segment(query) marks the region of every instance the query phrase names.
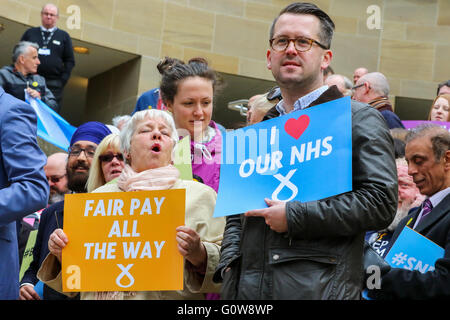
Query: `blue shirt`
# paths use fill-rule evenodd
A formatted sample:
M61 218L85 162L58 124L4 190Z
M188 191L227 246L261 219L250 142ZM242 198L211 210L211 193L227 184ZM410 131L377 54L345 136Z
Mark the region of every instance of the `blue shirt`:
M299 110L301 110L307 107L313 102L328 89L328 85L324 85L302 97L297 100L294 104L293 109L291 112ZM281 100L276 106L277 111L281 114L279 115L284 115L288 113L285 109L284 104L284 100Z

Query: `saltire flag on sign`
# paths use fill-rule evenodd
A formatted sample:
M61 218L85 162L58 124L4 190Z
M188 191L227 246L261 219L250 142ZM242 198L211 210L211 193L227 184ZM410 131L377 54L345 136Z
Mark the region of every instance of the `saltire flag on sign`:
M339 99L272 119L240 129L226 132L223 138L219 188L214 217L243 213L251 209L266 208L264 198L282 201L298 200L303 202L319 200L352 190L352 137L350 96Z

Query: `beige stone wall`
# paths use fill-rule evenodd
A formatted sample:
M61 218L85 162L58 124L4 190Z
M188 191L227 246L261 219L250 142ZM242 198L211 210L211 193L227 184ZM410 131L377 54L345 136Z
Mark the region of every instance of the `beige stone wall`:
M108 124L112 124L111 120L114 116L128 114L133 111L136 100L140 66L140 59L137 58L120 65L89 79L89 84L87 90L86 105L84 111L84 121L99 121Z
M159 59L167 55L185 59L199 55L208 58L215 69L223 72L257 78L272 80L272 76L266 68L265 58L268 42L268 32L271 22L280 9L292 1L284 0L54 0L60 9L60 27L68 31L72 37L112 48L142 55L139 77L138 94L158 85L159 77L155 67ZM387 76L391 84L391 94L410 97L432 99L438 83L450 78L448 58L450 51L450 0L318 0L313 2L331 15L337 26L332 48L334 52L332 66L336 72L350 77L355 67L366 66L372 71L380 71ZM40 25L39 11L45 0L0 0L1 14L8 18L30 25ZM75 4L81 8L81 29L70 30L66 27L67 7ZM382 22L381 29L370 30L367 26L367 8L373 4L380 8Z

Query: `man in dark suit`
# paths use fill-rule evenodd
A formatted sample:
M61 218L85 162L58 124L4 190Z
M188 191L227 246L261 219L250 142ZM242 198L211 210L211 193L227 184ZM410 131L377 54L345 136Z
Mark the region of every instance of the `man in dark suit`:
M19 298L19 265L17 235L18 228L17 224L23 217L40 209L46 205L49 193L49 189L43 168L46 162L45 154L40 150L36 140L37 118L31 106L7 93L0 86L0 300L14 300Z
M392 268L381 280L381 289L370 290L369 297L377 299L450 299L450 132L438 126L428 124L415 128L409 132L406 138L406 159L408 163L408 171L422 194L427 196L422 205L418 208L411 211L409 215L400 222L393 236L393 244L406 225L445 249L444 256L435 262L435 270L422 273L416 270L412 271L400 268Z
M22 36L21 41L29 41L37 43L40 46L38 52L41 63L38 69L38 74L44 77L47 85L55 97L58 103L56 111L60 111L64 87L70 77L72 69L75 65L75 61L72 44L70 36L66 31L59 29L56 25L59 18L59 12L57 7L52 4L46 4L41 11L41 26L28 29Z

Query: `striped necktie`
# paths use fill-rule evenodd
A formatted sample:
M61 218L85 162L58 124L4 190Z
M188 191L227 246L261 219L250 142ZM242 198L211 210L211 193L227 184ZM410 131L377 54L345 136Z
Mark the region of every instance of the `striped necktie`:
M423 202L422 209L422 215L419 221L419 223L423 220L425 216L426 216L431 212L433 207L431 202L428 198Z

